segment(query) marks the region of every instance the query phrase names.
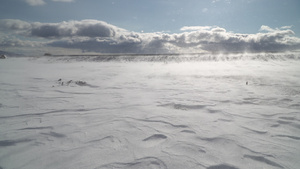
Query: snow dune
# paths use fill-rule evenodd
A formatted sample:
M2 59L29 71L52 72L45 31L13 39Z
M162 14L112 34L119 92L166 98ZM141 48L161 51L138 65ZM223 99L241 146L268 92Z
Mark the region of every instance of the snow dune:
M130 55L131 60L118 57L111 60L88 57L75 58L71 57L13 58L0 60L0 168L5 169L19 168L26 169L38 168L45 169L59 168L134 169L147 168L176 169L189 168L214 169L298 169L300 165L300 70L298 57L277 57L269 59L249 59L245 58L212 60L188 59L178 62L178 59L160 58L153 56L140 60Z

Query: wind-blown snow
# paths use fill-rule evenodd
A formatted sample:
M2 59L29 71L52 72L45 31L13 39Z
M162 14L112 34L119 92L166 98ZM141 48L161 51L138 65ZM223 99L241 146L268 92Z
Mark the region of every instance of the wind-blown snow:
M184 168L217 169L298 169L300 165L300 70L298 57L269 57L275 55L265 55L257 58L270 58L268 59L250 59L246 56L235 59L202 59L178 60L179 56L165 56L143 56L149 59L144 60L137 56L117 56L102 60L97 57L54 57L32 58L11 58L0 61L0 167L5 169L16 168L28 169L37 168L95 168L99 169L114 168L159 168L180 169ZM226 58L225 54L217 58Z

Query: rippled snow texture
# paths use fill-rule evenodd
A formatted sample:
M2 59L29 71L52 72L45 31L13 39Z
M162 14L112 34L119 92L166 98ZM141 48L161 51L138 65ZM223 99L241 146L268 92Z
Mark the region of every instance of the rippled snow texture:
M35 59L23 58L9 58L0 62L0 169L30 169L34 168L47 169L60 168L137 169L159 168L164 169L187 169L191 168L208 169L300 169L300 70L299 61L292 60L250 61L187 61L178 63L154 62L117 62L65 61L46 58Z

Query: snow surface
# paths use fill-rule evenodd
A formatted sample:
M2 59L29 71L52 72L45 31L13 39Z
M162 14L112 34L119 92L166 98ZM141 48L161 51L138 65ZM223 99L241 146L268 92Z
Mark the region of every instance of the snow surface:
M245 59L197 61L186 61L178 62L174 59L168 62L168 58L163 61L132 61L116 59L94 62L84 57L75 60L70 57L44 57L40 58L9 58L0 62L0 169L15 169L92 168L101 169L112 168L145 169L152 168L187 169L191 168L208 169L300 169L300 61L294 58L284 59ZM156 56L148 56L155 60Z

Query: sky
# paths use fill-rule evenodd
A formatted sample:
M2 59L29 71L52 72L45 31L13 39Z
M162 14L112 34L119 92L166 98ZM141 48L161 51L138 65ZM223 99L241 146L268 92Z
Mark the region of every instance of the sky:
M174 0L47 0L0 0L0 51L7 51L19 53L43 53L47 52L56 54L65 53L87 53L91 52L100 53L181 53L220 52L282 52L300 49L300 0Z

